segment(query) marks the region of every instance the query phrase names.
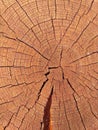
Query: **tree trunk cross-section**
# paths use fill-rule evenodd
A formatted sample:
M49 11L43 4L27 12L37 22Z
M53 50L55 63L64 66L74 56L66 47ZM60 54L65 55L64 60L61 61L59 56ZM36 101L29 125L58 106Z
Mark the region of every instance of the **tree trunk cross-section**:
M98 130L98 0L0 0L0 130Z

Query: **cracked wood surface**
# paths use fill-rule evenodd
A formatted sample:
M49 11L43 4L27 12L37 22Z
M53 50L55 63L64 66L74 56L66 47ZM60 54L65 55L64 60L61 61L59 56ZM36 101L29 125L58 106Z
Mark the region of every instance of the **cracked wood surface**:
M0 130L98 130L98 0L0 0Z

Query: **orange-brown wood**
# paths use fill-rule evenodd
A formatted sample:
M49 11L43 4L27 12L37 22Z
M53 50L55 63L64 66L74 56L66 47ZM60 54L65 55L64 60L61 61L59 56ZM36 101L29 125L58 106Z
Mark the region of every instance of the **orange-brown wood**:
M98 130L98 0L0 0L0 130Z

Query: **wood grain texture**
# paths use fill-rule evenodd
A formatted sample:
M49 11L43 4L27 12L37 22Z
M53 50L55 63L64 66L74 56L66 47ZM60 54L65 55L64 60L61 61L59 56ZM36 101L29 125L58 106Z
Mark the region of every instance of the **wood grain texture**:
M0 0L0 130L98 130L98 0Z

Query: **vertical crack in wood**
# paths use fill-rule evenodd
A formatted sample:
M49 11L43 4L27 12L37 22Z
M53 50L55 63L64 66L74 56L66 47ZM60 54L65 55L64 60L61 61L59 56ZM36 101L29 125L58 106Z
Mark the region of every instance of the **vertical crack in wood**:
M40 96L42 91L49 79L48 78L48 74L49 76L50 72L49 70L46 74L45 72L46 79L43 83L38 93L38 97L35 103L39 100Z
M43 83L38 93L38 97L37 102L39 100L42 90L46 84L48 80L47 78Z
M76 108L78 112L82 123L84 128L84 130L86 130L86 127L81 113L79 109L78 103L76 99L74 93L73 96L76 106Z
M52 102L53 88L52 86L51 92L45 107L44 111L44 115L43 120L44 126L43 130L51 130L51 115L50 110Z

